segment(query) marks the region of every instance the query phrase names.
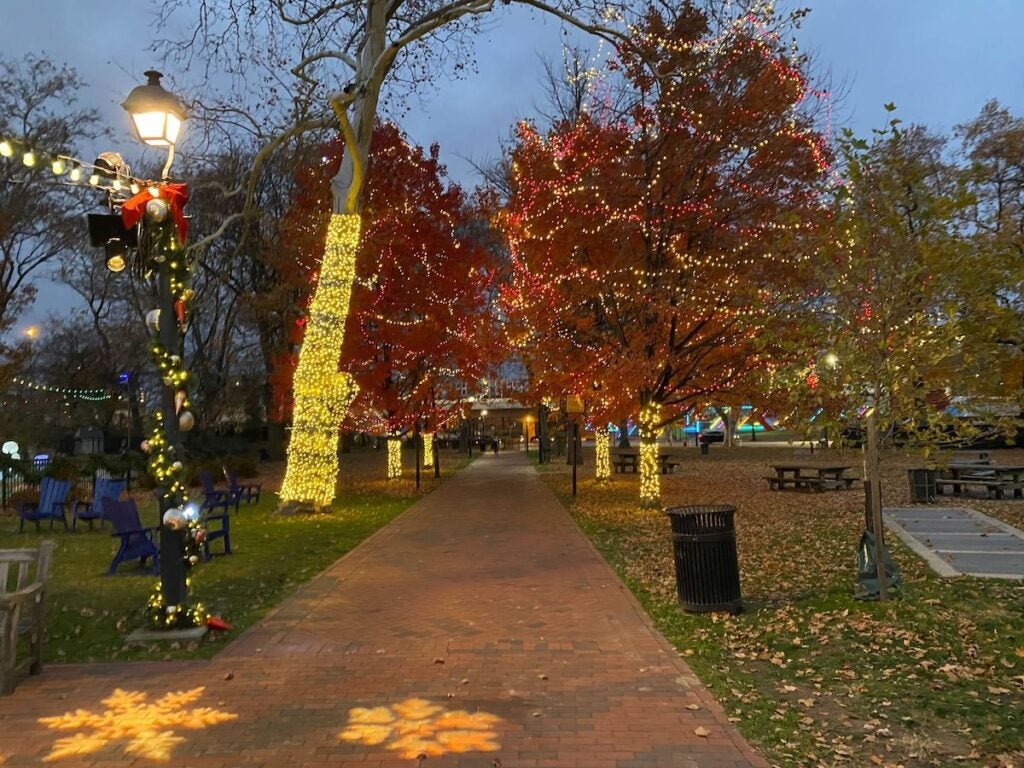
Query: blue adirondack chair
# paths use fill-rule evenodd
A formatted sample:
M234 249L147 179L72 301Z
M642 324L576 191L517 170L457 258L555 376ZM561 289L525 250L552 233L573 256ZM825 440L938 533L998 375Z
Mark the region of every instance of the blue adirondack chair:
M102 498L111 498L115 500L119 500L126 487L126 481L101 478L97 478L91 502L83 500L76 500L73 510L72 531L76 530L77 519L88 520L91 531L94 521L98 520L101 525L105 522Z
M18 506L19 522L19 532L23 531L24 521L35 521L36 531L40 529L40 521L48 519L52 531L54 521L59 519L67 531L66 508L72 484L71 481L59 480L49 477L43 477L40 486L40 495L38 503L20 502Z
M237 512L239 501L238 496L232 497L227 490L217 489L212 475L208 472L200 471L197 475L203 490L205 498L201 506L201 510L207 512L213 511L219 507L223 508L225 515L228 511L228 506L233 503Z
M128 560L139 560L140 566L145 566L146 558L151 558L151 568L154 574L159 573L159 549L157 545L155 527L143 528L135 501L130 498L122 502L108 497L103 497L101 501L106 519L111 523L114 531L110 536L119 538L119 547L108 569L108 575L113 575L121 563Z
M203 543L204 560L209 561L213 555L209 545L214 541L221 540L224 550L215 554L232 555L230 539L230 520L227 510L220 514L205 514L202 521L206 531L206 537ZM219 527L212 527L215 522Z
M239 483L236 472L224 466L224 472L228 485L228 494L233 497L239 500L243 500L249 503L259 503L261 492L261 484L255 483Z

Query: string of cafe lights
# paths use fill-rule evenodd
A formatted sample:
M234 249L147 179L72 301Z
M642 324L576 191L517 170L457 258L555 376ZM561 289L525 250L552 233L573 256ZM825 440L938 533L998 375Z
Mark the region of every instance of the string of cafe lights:
M107 167L88 162L63 153L51 151L13 137L2 137L0 141L0 157L10 162L19 162L28 170L48 168L53 177L60 185L99 190L115 197L137 194L142 188L152 185L153 182L114 171Z
M36 391L60 395L70 398L91 401L103 401L111 399L112 395L102 388L94 388L86 389L54 386L31 381L16 377L12 379L14 384Z

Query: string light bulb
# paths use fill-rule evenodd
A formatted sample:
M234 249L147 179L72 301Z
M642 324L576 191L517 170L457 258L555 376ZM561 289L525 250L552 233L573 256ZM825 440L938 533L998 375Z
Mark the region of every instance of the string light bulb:
M91 186L95 186L99 185L100 177L97 173L94 173L89 176L88 182Z
M27 167L34 167L36 164L36 157L35 153L31 150L27 150L23 155L22 160L23 164Z
M65 164L63 160L58 157L53 160L51 164L51 169L54 174L58 176L62 175L65 170Z
M72 167L69 173L69 179L74 182L79 182L82 177L82 173L81 168L76 162Z
M8 140L0 141L0 156L9 158L13 156L13 146Z

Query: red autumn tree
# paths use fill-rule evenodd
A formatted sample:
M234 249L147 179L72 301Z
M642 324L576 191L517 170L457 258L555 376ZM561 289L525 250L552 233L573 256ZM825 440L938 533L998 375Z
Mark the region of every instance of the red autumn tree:
M489 254L473 233L478 222L459 185L449 182L436 143L426 152L408 143L396 125L386 124L377 127L368 172L365 215L366 229L361 244L341 366L355 377L360 391L349 413L349 425L366 430L394 434L410 429L418 418L427 418L432 429L459 400L458 382L475 383L486 370L491 325L487 296L493 271Z
M828 165L823 141L808 113L809 81L782 35L795 18L779 18L768 10L734 19L713 19L686 3L669 19L652 11L629 48L619 51L619 66L632 106L618 115L595 109L542 135L529 124L520 124L512 154L511 196L501 221L512 248L513 277L503 296L513 338L538 378L552 388L552 394L601 392L613 411L626 399L640 415L642 448L654 446L658 430L693 406L738 386L763 359L757 340L788 297L803 234L818 220L818 185ZM643 503L656 504L657 478L640 486Z
M368 171L363 236L357 261L357 278L351 301L341 366L355 377L360 392L348 412L347 427L391 434L408 429L422 417L432 429L458 404L458 382L476 382L486 369L491 325L487 296L493 271L488 252L474 234L480 222L457 184L448 183L436 144L427 152L409 144L397 126L382 123L376 130ZM315 262L310 255L323 251L327 219L321 210L331 177L340 160L341 144L326 146L313 162L301 168L284 238L292 269L279 271L286 294L300 293L299 308L306 305L316 278ZM290 414L291 375L297 362L294 351L303 338L304 318L301 312L290 320L289 346L277 357L272 377L274 414Z

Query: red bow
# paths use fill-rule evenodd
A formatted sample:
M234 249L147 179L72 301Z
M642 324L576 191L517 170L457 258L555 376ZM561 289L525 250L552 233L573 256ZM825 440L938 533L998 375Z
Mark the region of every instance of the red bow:
M123 223L126 228L134 227L144 214L147 203L155 198L163 198L168 204L177 225L180 240L183 245L187 237L188 223L183 212L183 207L188 203L188 189L186 184L162 184L157 187L157 195L154 197L149 188L140 192L128 200L122 205L121 214Z

